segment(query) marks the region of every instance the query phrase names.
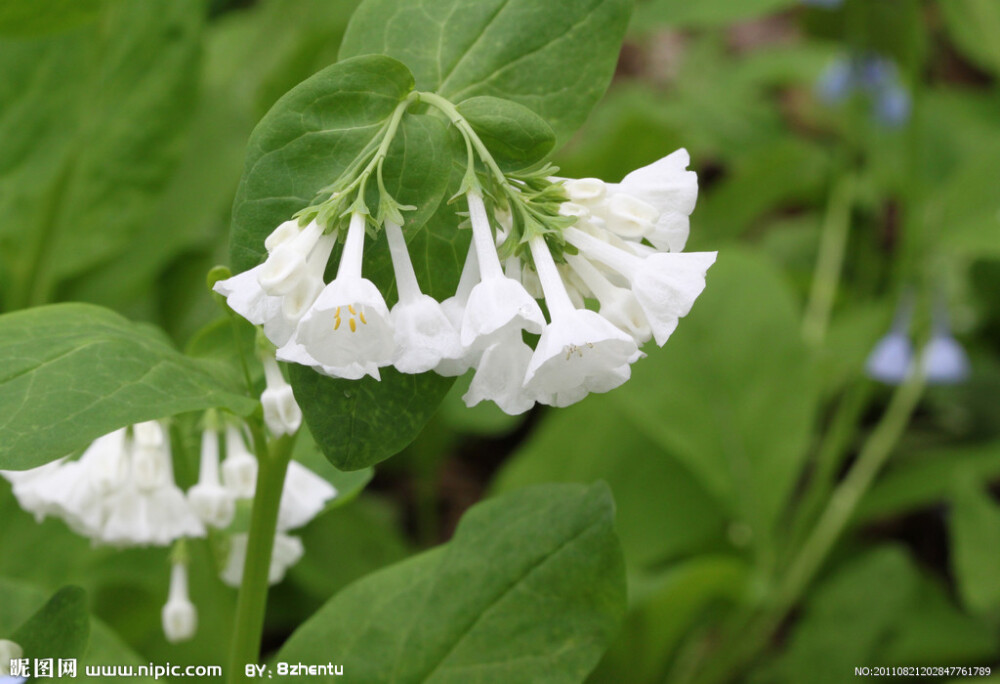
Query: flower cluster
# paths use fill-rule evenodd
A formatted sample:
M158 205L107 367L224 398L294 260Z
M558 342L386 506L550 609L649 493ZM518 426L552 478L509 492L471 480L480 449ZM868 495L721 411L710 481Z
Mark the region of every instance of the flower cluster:
M913 374L918 363L927 382L936 385L957 384L966 381L970 372L970 365L966 354L960 343L953 336L950 330L947 313L943 304L939 304L934 317L934 323L931 336L918 355L915 351L908 333L911 323L913 308L909 295L901 302L890 331L877 342L866 361L866 373L871 378L890 385L900 385Z
M859 54L842 57L833 62L821 76L817 85L817 94L822 101L832 104L841 103L857 93L871 100L874 118L888 127L899 127L909 120L912 104L910 93L902 83L896 64L890 59L875 54Z
M631 173L619 185L591 179L534 178L533 183L505 184L504 194L486 192L474 179L463 186L473 238L455 295L440 303L420 290L399 220L388 218L376 227L386 232L399 300L390 310L382 293L362 272L368 215L354 208L345 229L327 230L316 218L303 225L293 219L278 226L265 241L267 259L259 265L215 285L233 310L260 327L277 348L277 359L309 366L326 375L347 379L380 378L379 369L390 365L404 373L436 372L449 377L476 369L465 399L470 406L489 399L511 415L526 411L536 403L566 406L593 392L607 392L630 378L630 365L643 356L638 347L652 338L662 347L704 288L706 271L715 261L716 253L682 253L697 195L697 175L689 170L685 149ZM323 275L340 231L345 242L334 279L325 284ZM547 319L536 299L543 299L548 311ZM539 335L533 348L525 335ZM533 206L531 197L545 198ZM585 308L587 299L598 309Z
M256 491L258 461L248 447L244 428L233 423L221 424L212 411L206 418L207 428L202 432L198 482L185 493L174 480L172 454L167 430L160 421L140 423L97 438L76 461L67 457L27 471L0 471L0 475L11 482L19 505L40 521L50 515L64 520L73 530L97 543L123 547L176 545L174 555L183 557L184 539L205 537L209 529L217 532L227 553L219 576L227 585L240 586L248 536L235 523L239 501L252 501ZM294 460L289 465L280 502L278 528L270 575L272 584L281 580L287 568L302 558L302 541L286 533L312 521L338 493L331 484ZM301 424L302 414L273 357L263 359L267 385L261 397L266 426L275 437L295 433ZM197 629L197 612L189 597L186 561L175 559L172 565L169 596L162 610L162 626L169 642L191 639Z
M0 472L13 486L13 491L22 508L33 513L39 521L49 515L63 519L74 531L99 543L118 546L167 545L179 538L204 536L205 529L188 504L183 492L174 480L168 435L159 422L152 421L117 430L94 441L78 460L62 459L31 470Z

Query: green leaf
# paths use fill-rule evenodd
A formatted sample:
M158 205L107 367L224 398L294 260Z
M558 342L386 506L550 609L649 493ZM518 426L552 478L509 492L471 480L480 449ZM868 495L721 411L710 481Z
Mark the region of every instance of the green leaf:
M675 650L692 628L692 624L711 607L719 603L738 603L746 598L750 577L750 568L743 559L732 556L713 555L696 557L675 566L657 578L642 582L630 579L630 611L620 633L596 671L594 679L598 681L659 681Z
M101 5L101 0L9 0L0 5L0 34L24 37L64 31L94 19L98 15Z
M1000 570L1000 505L984 491L979 483L971 473L959 472L953 479L953 509L948 523L952 542L951 564L956 577L960 596L967 607L974 612L993 611L1000 607L1000 582L997 575Z
M527 167L543 159L552 149L555 144L555 134L545 120L526 107L511 101L489 96L478 96L461 102L456 108L470 124L501 166L514 169Z
M648 0L637 4L632 26L637 31L656 29L665 25L672 28L717 26L750 19L779 11L798 4L798 0L741 0L737 3L730 0L700 0L696 3L685 0Z
M961 51L978 65L996 74L1000 72L1000 46L995 39L1000 31L1000 7L992 0L945 0L936 4L943 16L947 29Z
M576 405L549 413L504 467L493 486L496 491L506 491L527 485L554 481L589 483L603 479L612 488L617 504L616 525L631 572L653 568L680 556L701 550L723 539L727 521L726 510L687 469L649 437L642 422L634 419L612 395L595 395Z
M476 96L487 95L515 101L533 110L551 125L561 144L578 128L607 87L613 75L631 8L631 0L406 0L365 0L353 15L340 50L341 58L380 52L400 60L410 68L420 90L434 91L456 103Z
M185 412L221 406L239 414L250 414L258 403L226 387L215 372L215 365L185 357L171 347L155 329L134 324L108 310L85 304L59 304L0 316L0 468L23 469L34 467L81 449L98 437L126 425Z
M557 684L584 681L617 628L625 607L624 569L613 527L613 504L606 486L552 485L526 489L483 503L468 511L449 544L367 577L342 591L291 637L276 659L288 662L328 662L331 645L336 645L336 662L359 681L392 682L542 681Z
M237 271L256 265L265 255L263 240L272 229L312 202L317 192L337 179L379 131L383 123L413 88L413 79L403 64L385 56L366 56L340 62L311 77L285 95L262 120L251 137L246 165L234 208L230 255ZM313 436L332 463L342 470L357 470L392 456L408 444L434 412L453 381L431 373L413 377L383 368L380 383L368 378L356 382L330 378L297 366L289 375ZM436 214L453 174L453 142L439 118L406 114L385 164L386 189L402 204L419 207L406 215L404 230L420 285L428 293L441 298L456 286L461 263L459 243L469 238L458 234L453 207ZM365 273L392 303L392 266L384 233L365 245ZM339 247L332 256L327 274L332 277L339 259Z
M776 522L798 478L810 440L817 404L816 372L800 336L798 309L788 288L774 268L760 259L732 248L722 252L708 275L706 291L663 349L647 349L650 357L635 364L630 382L609 395L659 447L687 466L713 496L730 508L729 513L748 525L759 548L768 548Z
M139 656L123 643L120 638L103 623L95 618L90 618L89 637L85 656L77 665L78 676L83 675L83 667L88 664L99 665L135 666L148 664L148 660ZM35 587L15 582L5 578L0 578L0 604L4 609L0 614L0 634L10 636L18 626L27 621L46 604L46 595ZM88 680L100 683L116 681L113 677L104 677L98 676ZM144 682L153 682L152 678L140 678L136 677L128 681ZM25 648L25 657L34 657Z
M432 373L413 375L401 373L390 367L380 369L381 382L366 376L357 382L323 376L304 366L291 365L290 378L304 416L317 443L334 466L342 470L351 471L367 467L394 455L407 446L416 436L448 392L451 382Z
M83 589L70 586L60 590L40 609L14 633L11 639L23 649L25 656L31 659L48 658L60 659L78 658L82 656L87 646L90 632L90 619L87 610L87 597Z
M779 663L779 669L785 676L767 680L784 682L839 683L845 681L845 673L852 673L855 666L872 663L881 644L902 621L905 609L915 600L919 576L904 552L892 547L883 547L851 561L818 588L808 602L801 620L795 627L786 652Z
M857 518L864 523L908 513L912 510L945 504L953 490L954 474L959 471L983 484L1000 478L1000 442L993 441L982 445L936 449L925 453L915 454L890 467L862 500L858 509Z
M6 75L0 93L0 171L6 190L0 198L0 251L14 282L5 302L8 308L51 300L57 284L94 267L126 249L144 221L150 217L180 153L179 139L192 110L203 19L199 0L151 0L147 2L104 2L100 20L67 33L31 40L5 41L0 48L0 70Z
M368 468L346 472L337 469L323 455L306 427L302 427L297 435L293 458L301 463L333 485L337 492L336 497L328 504L328 508L337 508L353 501L373 478L375 470Z

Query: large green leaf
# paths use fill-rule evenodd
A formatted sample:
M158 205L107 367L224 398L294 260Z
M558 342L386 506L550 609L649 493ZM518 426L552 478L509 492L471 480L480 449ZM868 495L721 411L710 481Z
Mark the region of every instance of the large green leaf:
M331 652L354 681L379 683L499 681L582 682L596 663L617 627L625 608L624 568L613 526L613 503L605 486L552 485L525 489L480 504L466 514L451 543L367 577L345 589L296 632L278 655L279 662L329 662ZM316 681L336 681L332 676Z
M594 681L608 683L626 681L654 682L663 680L663 674L678 646L691 631L695 622L714 606L744 602L750 586L750 567L744 559L735 556L705 555L680 563L655 578L643 582L630 580L630 610L622 629L595 673Z
M810 599L799 623L795 625L787 650L779 662L778 669L781 675L766 680L777 682L814 682L818 684L844 682L856 666L882 663L878 648L902 622L904 609L909 607L916 599L919 575L904 553L895 548L883 547L851 561L817 589Z
M58 591L30 618L13 633L11 639L23 649L26 656L32 660L49 658L58 659L80 658L88 645L90 624L87 608L87 596L82 588L69 586Z
M758 548L768 548L775 524L793 488L805 458L817 404L817 386L814 367L801 340L796 306L786 285L770 264L731 248L722 253L708 275L706 290L663 350L651 350L648 358L635 364L630 382L610 395L655 443L697 475L707 490L728 507L729 513L747 525Z
M134 324L114 313L91 305L67 304L46 306L0 316L0 468L23 469L37 466L85 447L91 440L126 425L182 412L221 407L247 415L258 403L226 387L216 374L214 364L185 357L170 346L154 329Z
M385 56L367 56L343 61L318 73L289 92L266 115L252 134L245 171L234 206L231 254L235 269L246 270L264 258L263 240L274 227L311 202L319 190L333 182L379 132L383 123L413 88L413 79L403 64ZM410 376L383 369L381 383L370 379L351 381L329 378L303 368L295 368L290 376L310 429L320 447L336 466L347 471L364 467L394 455L413 439L435 410L453 381L433 374ZM428 292L441 298L456 286L461 261L459 243L464 239L455 228L454 210L449 206L435 216L452 176L454 147L445 126L434 117L407 114L389 151L385 172L386 187L400 203L418 207L405 215L404 229L420 284ZM392 267L383 233L365 246L365 273L392 302ZM327 272L332 275L340 255L336 249Z
M936 4L944 18L946 27L959 48L978 65L995 73L1000 73L1000 46L995 39L1000 29L1000 6L992 0L945 0Z
M954 506L949 522L952 543L951 562L957 580L959 591L966 606L973 611L981 612L996 611L1000 604L1000 505L984 491L972 473L960 472L953 476L953 496Z
M631 8L631 0L399 0L365 0L352 17L340 51L341 58L374 53L390 55L405 63L415 75L417 88L436 92L457 103L474 96L489 95L517 102L535 111L551 125L561 143L576 130L605 90L612 77Z
M611 394L594 396L577 405L550 413L501 471L494 486L500 492L531 484L558 481L589 482L605 480L614 492L617 505L616 525L631 572L658 567L674 559L724 542L727 511L687 469L658 445Z
M72 646L71 641L79 641L83 635L87 654L78 653L60 656L64 658L83 656L77 663L77 676L82 677L86 665L138 666L148 664L148 660L140 657L121 641L106 625L94 618L89 618L89 644L84 630L86 625L80 625L78 607L79 590L72 590L60 598L60 605L64 606L63 618L68 618L65 628L73 626L73 630L64 632L64 645ZM0 633L9 637L21 625L25 625L34 615L47 606L46 596L38 588L0 577L0 605L3 609L0 613ZM115 682L114 676L96 676L88 680L96 682ZM152 678L136 677L128 680L138 682L153 682ZM31 654L25 647L25 657L50 657L42 654ZM52 650L51 657L56 658L60 657ZM58 674L58 659L54 669Z
M19 36L34 36L66 30L93 19L98 15L102 0L9 0L0 5L0 34Z
M479 96L464 100L456 108L470 124L501 165L515 169L526 167L543 159L551 150L555 143L554 132L544 120L528 108L511 101L488 96Z
M58 283L99 264L123 250L153 209L181 150L177 144L194 102L202 11L198 0L151 0L147 2L105 2L100 20L66 33L36 39L5 41L0 48L0 69L5 75L0 90L0 174L5 189L0 196L0 250L14 285L5 298L8 307L50 300Z

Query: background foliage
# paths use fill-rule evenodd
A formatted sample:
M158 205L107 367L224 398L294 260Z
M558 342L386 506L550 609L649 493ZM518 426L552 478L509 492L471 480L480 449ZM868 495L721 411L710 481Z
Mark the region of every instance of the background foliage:
M450 539L461 513L487 495L530 496L527 484L607 482L628 578L628 610L613 642L591 676L592 682L716 682L712 662L737 642L746 614L766 605L829 495L883 413L891 390L863 377L864 358L887 329L907 285L938 293L948 302L953 328L971 358L972 375L963 385L929 388L892 458L792 613L755 656L734 664L724 675L746 682L842 681L861 665L1000 665L1000 407L1000 88L1000 15L993 0L855 0L839 13L804 7L792 0L649 0L637 3L612 86L577 133L580 117L601 91L574 88L600 75L572 71L572 49L594 49L580 35L615 3L596 2L583 25L561 26L557 11L532 19L528 0L514 3L513 21L545 21L566 62L553 64L544 46L518 46L529 55L521 70L503 67L514 55L502 52L455 59L447 76L426 59L410 65L420 86L455 94L508 96L543 113L558 136L555 160L564 175L612 180L681 146L689 149L702 186L689 249L721 252L702 298L665 349L650 349L626 386L566 409L510 418L484 405L468 411L459 400L469 379L459 380L420 437L398 458L381 465L366 492L315 520L303 533L307 555L271 594L266 645L275 653L293 629L354 580L402 560L429 583L440 582L444 557L476 536L482 507L441 550L416 553ZM435 40L405 16L392 20L383 45L342 37L356 3L346 0L47 2L44 14L0 13L0 312L61 300L98 304L164 329L174 345L192 352L172 379L193 397L207 373L228 378L208 328L220 315L203 282L211 265L227 262L227 230L252 128L285 92L341 57L383 50L402 59L412 37ZM202 619L198 640L168 647L158 626L168 570L161 551L95 549L53 520L38 525L0 488L0 636L22 624L61 587L75 583L88 591L92 662L217 663L225 650L235 595L219 585L211 550L192 544L192 593ZM914 115L904 128L883 128L855 106L829 107L815 97L815 83L848 43L894 57L914 98ZM824 224L840 208L850 220L843 271L825 336L809 343L801 333ZM130 349L121 350L123 320L91 333L126 357L168 344L161 334L129 327ZM397 564L350 588L322 610L335 614L396 583ZM569 527L610 517L603 490L593 490L560 516ZM548 99L530 79L545 69L562 69L576 101ZM497 3L454 2L457 21L471 21ZM13 374L0 378L0 407L22 400ZM356 37L379 16L379 2L368 2L357 20ZM545 540L529 530L523 554L544 553ZM585 649L569 657L583 673L598 657ZM0 443L0 452L27 448L33 425L22 442ZM36 360L60 353L56 336L51 349L30 349ZM77 449L93 435L77 435L60 449ZM285 647L292 653L311 637L304 631ZM860 31L844 24L866 6ZM171 411L200 409L179 399ZM915 327L930 327L924 310Z

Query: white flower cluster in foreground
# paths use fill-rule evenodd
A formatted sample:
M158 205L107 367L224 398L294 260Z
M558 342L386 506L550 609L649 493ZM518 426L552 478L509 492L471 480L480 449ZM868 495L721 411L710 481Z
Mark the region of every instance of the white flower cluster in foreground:
M497 248L511 228L510 217L499 210L491 217L480 191L469 189L466 195L473 240L456 294L441 303L420 291L400 225L384 221L399 298L390 311L380 290L362 274L367 217L352 213L335 279L325 284L323 275L337 238L314 221L302 227L295 219L279 225L264 242L268 257L262 264L215 285L232 309L262 329L278 348L277 359L309 366L326 375L347 379L380 378L379 369L390 365L404 373L436 372L453 377L475 368L466 403L491 400L510 415L524 412L537 402L557 406L571 405L591 392L607 392L629 379L631 364L643 356L638 347L652 338L662 347L704 288L706 273L717 253L682 253L697 195L697 175L687 170L689 156L682 150L628 175L619 185L588 178L564 182L569 201L562 204L559 213L576 221L554 238L568 245L564 262L553 257L546 236L529 237L526 258L512 257L502 264ZM524 333L541 335L533 349L526 341ZM536 299L544 299L549 315L547 321ZM598 311L585 308L585 299L598 303Z
M223 581L235 587L240 585L246 553L247 533L232 530L238 501L254 499L259 462L249 449L242 428L230 424L219 430L209 428L202 433L198 482L185 493L175 482L168 433L159 421L149 421L118 430L95 440L76 461L66 458L26 471L0 471L0 475L11 482L19 505L40 521L48 516L60 517L75 531L96 543L121 547L166 546L187 538L204 537L209 528L228 536L228 555L220 574ZM290 462L280 500L278 527L270 575L271 583L277 583L304 552L301 540L286 533L312 521L338 493L330 483L296 461ZM264 359L267 386L261 398L266 425L275 437L296 432L301 424L301 412L274 359ZM188 594L187 566L182 562L173 562L169 595L161 616L165 636L171 643L192 639L197 628L197 611ZM220 461L221 441L225 441L225 458Z
M159 421L150 421L114 431L95 440L77 461L64 459L27 471L0 471L13 484L13 491L21 507L34 514L38 521L49 515L63 519L74 531L99 543L121 546L168 545L178 538L204 536L205 531L174 479L168 435Z

